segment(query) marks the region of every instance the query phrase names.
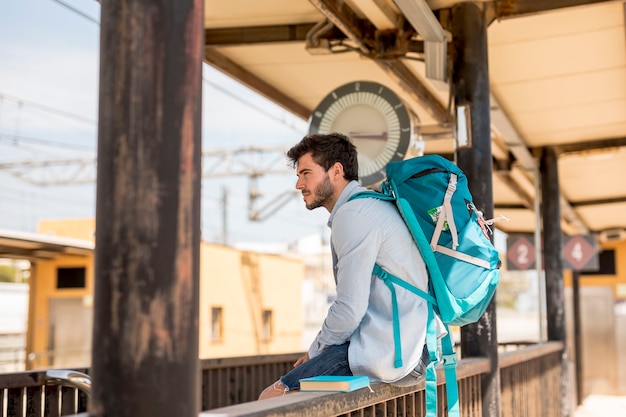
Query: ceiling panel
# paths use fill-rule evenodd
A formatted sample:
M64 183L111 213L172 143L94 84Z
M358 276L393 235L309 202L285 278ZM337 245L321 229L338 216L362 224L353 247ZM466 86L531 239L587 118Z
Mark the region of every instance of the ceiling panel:
M205 16L204 23L206 28L243 27L301 23L316 22L322 18L319 12L307 1L297 0L293 1L283 0L266 0L260 1L248 0L240 1L206 0L205 5Z
M575 142L597 138L623 137L626 124L626 51L624 29L624 5L615 2L595 6L572 8L566 10L494 22L489 29L489 55L490 77L492 90L529 146L542 146Z
M620 203L608 204L580 207L575 209L582 219L589 224L594 225L596 231L600 231L612 229L624 229L624 224L623 217L626 212L626 202Z
M562 192L571 202L578 202L616 198L626 195L626 148L615 148L598 151L563 155L559 159L559 174Z

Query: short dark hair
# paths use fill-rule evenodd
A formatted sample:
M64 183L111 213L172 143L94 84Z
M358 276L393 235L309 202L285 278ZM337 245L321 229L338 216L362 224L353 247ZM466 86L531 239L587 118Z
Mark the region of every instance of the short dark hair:
M348 137L340 133L335 133L325 134L310 134L306 136L297 144L287 151L287 156L292 167L296 169L297 161L304 155L310 152L314 162L322 166L326 172L337 162L341 163L344 169L344 178L348 180L358 180L358 163L356 146L352 143Z

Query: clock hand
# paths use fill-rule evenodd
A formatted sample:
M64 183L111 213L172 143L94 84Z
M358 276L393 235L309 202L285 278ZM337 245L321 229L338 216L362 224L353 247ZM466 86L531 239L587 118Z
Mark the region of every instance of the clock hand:
M378 139L387 140L388 133L385 131L380 134L363 133L359 132L349 132L349 136L353 138L366 139Z

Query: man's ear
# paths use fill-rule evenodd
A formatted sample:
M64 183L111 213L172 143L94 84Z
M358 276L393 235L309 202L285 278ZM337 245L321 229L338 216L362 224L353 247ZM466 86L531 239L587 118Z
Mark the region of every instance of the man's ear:
M339 162L335 162L331 168L332 175L337 179L341 179L344 178L344 170L343 165Z

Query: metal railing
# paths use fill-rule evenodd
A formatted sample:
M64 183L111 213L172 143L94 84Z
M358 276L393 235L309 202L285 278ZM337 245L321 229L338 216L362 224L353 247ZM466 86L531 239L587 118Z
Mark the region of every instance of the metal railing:
M336 417L334 416L346 417L350 416L375 417L382 415L389 417L411 416L420 417L425 416L425 383L423 381L414 386L401 388L382 383L372 383L372 391L364 389L346 393L312 392L295 393L271 400L257 401L203 411L200 417L223 416L235 417L252 416L317 417L321 416ZM482 417L481 375L489 370L489 363L487 359L480 358L464 359L458 365L457 371L459 386L459 409L462 417ZM445 408L446 401L443 369L438 369L438 416L443 417L447 415Z
M424 383L404 389L386 384L372 384L373 392L365 389L347 393L298 393L266 401L255 401L262 390L291 368L301 353L201 360L201 410L200 416L224 415L236 417L254 415L259 417L272 415L291 416L352 416L373 417L381 414L392 417L409 415L423 417L425 408ZM561 356L564 348L561 342L549 342L520 348L499 354L502 417L543 416L561 416ZM54 371L28 372L0 375L0 416L13 416L40 417L42 408L46 417L82 413L87 410L88 392L84 370L73 376L72 371L52 370ZM459 361L458 370L460 412L463 417L482 417L481 376L490 369L488 359L469 358ZM439 416L445 416L445 384L438 386ZM439 381L445 380L441 374Z
M562 359L563 344L556 342L550 342L542 344L532 345L514 352L507 352L499 355L502 417L512 417L539 416L562 416Z
M39 417L43 415L47 417L54 417L74 414L86 411L91 388L91 379L86 373L75 370L45 370L43 371L23 372L0 375L0 416L12 416Z

